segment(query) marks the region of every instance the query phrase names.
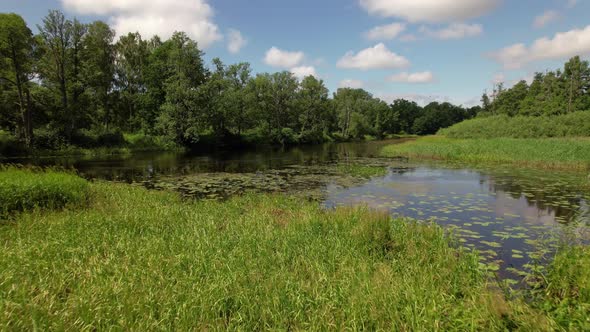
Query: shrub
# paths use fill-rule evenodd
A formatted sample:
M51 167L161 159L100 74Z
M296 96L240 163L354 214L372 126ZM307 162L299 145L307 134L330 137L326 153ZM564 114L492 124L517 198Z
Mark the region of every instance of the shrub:
M33 169L24 169L13 167L2 167L0 170L0 217L4 218L11 213L19 211L24 211L36 208L58 209L70 204L74 205L83 203L87 200L89 187L87 181L75 175L51 170L46 171Z

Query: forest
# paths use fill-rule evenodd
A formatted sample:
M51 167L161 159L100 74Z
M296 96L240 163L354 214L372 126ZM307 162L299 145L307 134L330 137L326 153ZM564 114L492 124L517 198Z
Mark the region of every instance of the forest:
M396 100L390 105L362 89L340 88L332 96L322 80L310 75L299 81L291 72L254 73L249 63L225 64L217 58L206 64L198 44L181 31L166 41L156 36L146 41L139 33L131 33L116 39L114 30L101 20L86 24L74 19L69 19L60 11L52 10L37 27L38 34L34 34L22 17L16 14L0 13L0 139L31 148L55 150L70 146L89 148L126 145L129 137L150 142L153 137L182 146L194 147L200 144L236 145L241 144L301 144L383 137L396 134L435 134L437 130L475 116L481 107L466 108L448 103L434 102L422 107L414 102L402 99Z

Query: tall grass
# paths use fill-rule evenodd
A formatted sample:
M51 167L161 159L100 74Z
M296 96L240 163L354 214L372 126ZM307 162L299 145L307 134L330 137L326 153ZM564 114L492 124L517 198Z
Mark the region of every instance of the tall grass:
M0 330L345 330L504 330L511 327L547 329L553 324L520 304L507 302L490 289L476 255L456 248L438 226L421 224L362 209L342 209L327 213L315 204L284 196L249 195L224 202L183 202L172 193L152 192L126 185L93 183L93 204L88 209L20 214L17 222L0 228Z
M41 170L23 169L12 167L4 167L0 166L0 219L8 216L13 212L30 210L36 208L47 208L52 209L61 208L69 204L74 205L79 205L87 200L89 192L89 184L84 180L74 175L48 170L45 171Z
M400 144L387 146L382 150L381 154L386 157L404 156L405 157L457 161L473 163L512 164L523 166L528 166L552 169L579 170L590 170L590 138L532 139L499 138L489 139L454 139L438 136L431 136Z
M503 116L495 116L471 119L454 125L446 129L442 129L438 134L453 138L497 138L501 137L516 138L539 138L562 137L590 137L590 111L576 112L564 115L532 117L533 116L517 116L513 117Z
M539 275L535 277L542 281L538 288L531 290L532 305L544 313L565 330L578 331L590 331L590 248L586 246L565 245L558 253L549 267L547 276Z

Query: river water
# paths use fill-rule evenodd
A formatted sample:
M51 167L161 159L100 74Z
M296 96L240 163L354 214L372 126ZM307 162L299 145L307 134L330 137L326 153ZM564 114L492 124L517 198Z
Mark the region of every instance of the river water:
M459 244L480 251L483 263L503 278L516 284L531 270L543 265L564 239L585 241L588 237L586 230L590 220L590 181L585 174L516 169L511 167L477 168L471 166L441 163L421 163L390 159L379 158L379 152L386 144L400 144L403 140L355 143L340 143L282 149L264 148L242 151L220 151L204 153L145 153L97 158L79 157L66 157L8 160L4 162L41 166L55 166L74 169L87 178L130 183L152 189L176 190L186 197L222 199L248 191L292 193L306 197L329 209L341 206L366 205L374 209L386 210L393 215L418 219L438 223L455 234ZM385 168L386 176L362 177L341 173L340 165L359 165Z

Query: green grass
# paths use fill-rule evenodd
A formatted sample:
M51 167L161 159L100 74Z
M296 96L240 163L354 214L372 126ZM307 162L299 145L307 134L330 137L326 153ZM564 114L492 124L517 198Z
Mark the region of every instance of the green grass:
M502 137L517 138L538 138L561 137L590 137L590 111L578 112L563 115L534 117L532 116L517 116L513 117L501 116L482 117L464 121L446 129L442 129L439 134L451 138L498 138Z
M273 196L248 195L223 202L186 202L169 192L156 192L121 184L95 183L91 185L92 204L83 210L37 211L20 214L15 222L0 227L0 330L317 330L422 330L426 331L473 330L499 331L517 327L527 330L553 328L553 322L520 302L509 302L491 288L475 254L456 248L440 227L391 217L362 208L325 211L316 204L281 195Z
M565 329L575 331L590 331L590 248L585 246L566 246L556 256L549 269L547 276L540 280L546 280L538 290L534 292L535 300L534 305L545 313L553 320Z
M387 168L382 166L372 166L356 164L345 164L339 163L337 166L337 170L342 173L358 177L369 178L377 176L383 176L387 174Z
M584 171L590 169L590 138L532 139L499 138L491 139L456 139L439 136L430 136L401 144L391 145L384 148L381 153L384 157L395 157L400 156L412 158L457 161L471 163L500 164L514 164L520 166L527 166L551 169L578 170Z
M21 169L13 167L0 167L0 218L4 218L15 212L29 210L37 208L43 208L54 209L61 208L67 205L79 205L86 201L88 197L89 185L85 180L80 178L75 175L52 171Z

